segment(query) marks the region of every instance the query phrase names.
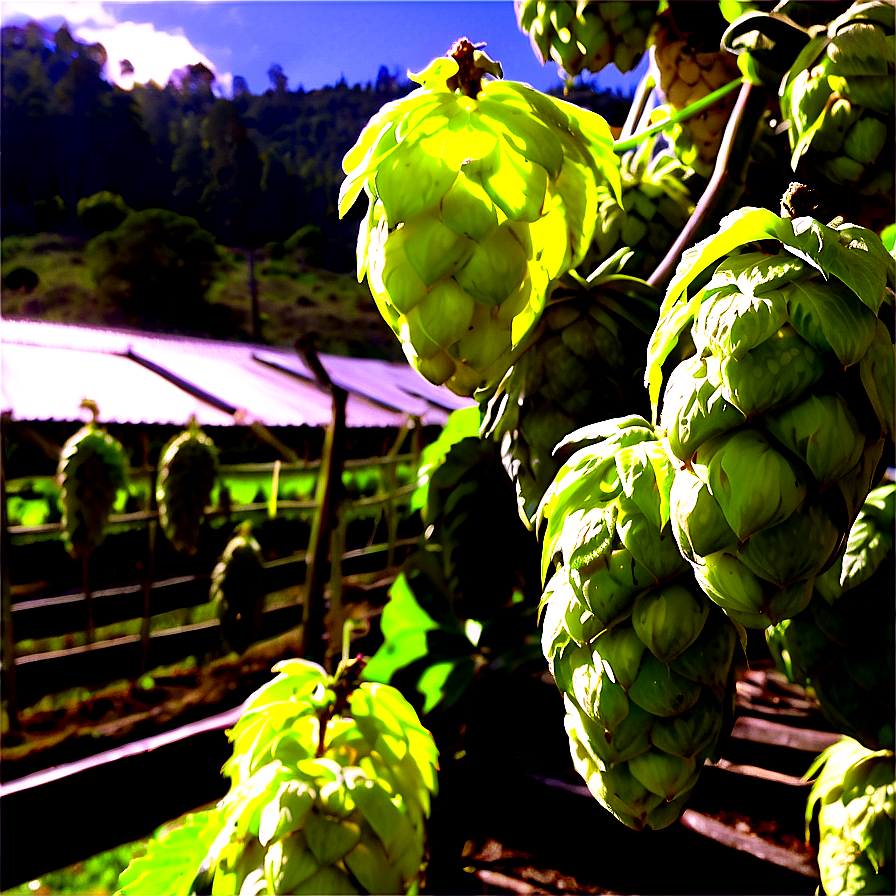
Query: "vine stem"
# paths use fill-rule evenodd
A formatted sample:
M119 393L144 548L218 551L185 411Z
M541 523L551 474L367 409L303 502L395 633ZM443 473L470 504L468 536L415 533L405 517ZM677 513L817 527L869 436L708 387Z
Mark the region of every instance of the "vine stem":
M695 235L704 224L712 212L716 211L717 200L724 186L732 180L729 168L737 135L740 130L752 89L751 83L745 79L740 82L740 93L731 115L727 123L712 176L691 217L671 248L647 281L650 285L662 289L671 278L678 261L684 251L695 240Z
M619 140L613 144L613 151L618 154L634 148L642 142L657 133L664 131L678 123L702 112L736 89L742 88L746 82L744 78L734 80L683 109L655 124L625 139Z
M631 138L641 118L651 92L655 86L655 81L652 71L648 70L640 81L632 102L628 115L623 125L619 141L625 141Z

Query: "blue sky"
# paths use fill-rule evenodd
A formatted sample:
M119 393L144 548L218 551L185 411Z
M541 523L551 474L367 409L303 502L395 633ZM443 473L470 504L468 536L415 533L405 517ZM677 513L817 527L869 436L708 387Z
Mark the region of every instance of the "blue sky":
M486 42L489 55L502 63L506 78L527 82L544 91L560 83L555 64L540 65L526 36L518 30L512 0L476 0L462 3L451 0L256 0L210 0L167 2L96 2L92 0L2 0L2 24L18 24L33 18L56 28L65 20L78 39L103 43L111 56L107 77L129 87L128 80L121 81L118 59L128 58L134 66L136 79L165 83L172 69L201 60L215 71L223 94L228 95L234 75L244 77L253 93L263 92L270 84L267 73L272 64L279 64L288 78L288 89L313 89L338 82L343 75L349 84L374 80L381 64L392 72L419 71L434 57L445 53L454 40L464 35L474 42ZM599 86L632 92L638 79L634 74L621 78L612 65L598 76Z

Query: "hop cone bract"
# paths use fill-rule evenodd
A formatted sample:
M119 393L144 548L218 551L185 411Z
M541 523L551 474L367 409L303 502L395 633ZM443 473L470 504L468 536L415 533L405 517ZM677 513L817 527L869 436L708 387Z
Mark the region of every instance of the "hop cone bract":
M175 549L193 555L197 550L202 517L209 503L217 474L217 451L211 439L197 426L194 418L187 429L170 440L160 454L156 485L156 496L161 527Z
M666 827L679 818L703 765L733 721L731 664L737 639L735 626L700 592L674 541L669 516L669 492L674 470L649 422L629 416L586 427L569 438L580 447L560 470L538 513L547 520L543 552L544 572L552 563L558 565L543 594L542 647L567 708L566 725L574 764L597 800L621 821L634 829Z
M893 595L896 591L896 575L894 571L894 508L896 504L896 485L890 484L872 490L849 534L846 549L831 569L816 578L813 600L804 612L767 630L766 637L778 667L797 684L812 687L826 717L841 732L873 750L894 749L894 636Z
M87 557L105 540L105 528L119 489L126 486L127 459L122 444L93 420L81 428L63 445L57 469L57 480L62 490L64 536L68 552L78 560Z
M546 2L542 0L514 0L519 28L529 36L536 55L543 64L552 58L569 77L575 77L585 70L596 73L612 62L620 72L628 72L636 66L646 50L648 38L659 4L655 2L597 2L593 0L579 0L575 2Z
M893 422L894 349L891 334L877 315L885 299L892 261L875 233L849 225L828 227L810 218L783 219L763 209L741 209L722 220L719 232L686 252L669 288L647 360L652 403L656 406L662 380L661 365L688 324L697 353L674 368L665 390L660 425L677 468L671 495L673 528L683 554L692 564L701 587L734 619L748 627L765 628L802 611L811 599L813 579L834 559L875 480L875 471ZM748 252L722 260L706 286L689 299L685 290L695 276L728 252L758 238L780 242L778 253Z
M894 841L896 837L896 786L893 751L871 751L849 738L844 738L822 752L807 774L807 778L821 770L810 791L806 812L807 841L816 811L818 827L818 863L823 891L830 896L890 893L894 891Z
M358 236L358 277L366 276L378 308L402 343L409 362L426 378L465 396L502 376L511 362L511 349L535 323L543 308L549 282L582 260L597 220L597 185L607 180L619 195L619 174L609 129L602 117L513 81L492 80L482 84L483 74L500 75L500 68L464 39L456 43L451 56L439 58L415 78L422 86L407 96L384 106L370 121L342 163L347 176L340 191L339 214L344 214L363 190L370 203Z
M501 447L503 463L515 485L520 516L530 529L534 524L537 508L570 450L555 453L555 446L573 431L594 420L609 419L629 411L646 410L647 400L640 377L648 334L656 322L658 307L654 291L642 281L599 271L586 283L563 279L552 293L549 305L513 365L496 388L482 396L483 422L480 434L496 441Z

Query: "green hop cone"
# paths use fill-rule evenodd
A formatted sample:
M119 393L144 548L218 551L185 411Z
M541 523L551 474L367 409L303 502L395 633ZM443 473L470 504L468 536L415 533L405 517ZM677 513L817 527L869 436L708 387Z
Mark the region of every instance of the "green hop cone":
M896 835L896 778L893 752L888 750L869 750L850 738L843 738L821 753L807 773L806 778L818 774L810 791L806 809L806 837L808 841L817 820L818 834L818 863L823 891L831 896L843 894L884 894L894 891L894 839Z
M238 526L212 571L210 597L221 625L222 638L225 645L241 654L259 635L264 600L263 561L260 545L251 533L252 523L246 522Z
M569 451L554 449L561 440L590 421L612 417L647 404L639 374L648 332L655 323L658 305L655 292L642 281L612 273L624 253L619 253L604 264L586 284L567 277L557 284L542 318L522 347L514 363L500 383L480 396L483 421L480 434L499 443L506 471L515 484L520 515L529 529L533 526L538 505Z
M566 440L578 449L561 468L539 508L539 525L544 522L543 570L556 566L542 596L542 649L565 701L567 730L574 765L597 800L623 823L634 829L667 827L680 817L705 760L714 755L720 739L733 723L733 657L738 635L735 626L702 594L677 548L672 530L670 494L674 470L652 427L642 418L632 416L585 427Z
M466 437L455 443L430 473L422 519L425 531L425 544L440 556L454 611L461 619L489 620L518 596L515 592L528 580L537 587L538 572L537 559L531 558L531 536L515 514L513 488L501 467L500 453L496 444L476 437ZM470 545L488 543L495 555L506 560L483 565L480 553L470 550Z
M826 717L840 732L873 750L894 748L894 629L892 598L896 584L894 573L894 508L896 504L896 485L888 484L872 490L850 532L844 551L830 569L816 578L812 604L800 614L767 630L765 636L780 669L798 684L812 688Z
M620 72L628 72L636 66L645 52L648 38L659 4L655 2L596 2L589 0L574 2L546 2L542 0L514 0L519 29L529 36L535 53L543 65L551 58L571 78L586 70L596 73L612 62Z
M894 136L894 106L896 102L893 3L882 0L857 2L827 25L827 29L810 40L800 53L781 85L781 107L783 116L791 122L788 131L794 171L803 171L810 180L824 179L844 188L842 194L846 201L851 196L859 199L849 208L850 218L868 226L876 226L875 216L885 224L891 221L894 201L894 173L892 151Z
M194 417L188 428L170 440L162 450L159 461L156 485L156 498L158 503L160 524L166 536L176 550L193 555L197 551L201 523L205 510L209 503L217 474L217 451L212 441L198 426Z
M119 490L126 486L127 459L122 444L96 423L96 405L86 400L82 405L93 410L94 419L75 433L62 447L57 469L57 480L62 490L61 498L63 513L64 538L68 552L76 559L86 559L105 540L105 529Z
M464 396L499 380L511 364L513 349L538 320L545 304L549 284L583 259L597 222L597 187L608 182L618 199L621 181L608 125L600 116L515 82L501 80L500 66L464 39L414 78L422 86L407 96L386 105L372 118L342 162L346 177L340 192L339 211L343 216L363 191L368 197L368 213L358 232L358 280L366 276L377 307L400 340L410 364L426 378ZM483 82L486 73L498 79Z
M688 182L688 170L669 150L657 151L658 136L644 141L636 148L624 154L621 159L622 199L621 206L612 192L604 186L599 187L599 223L587 255L578 267L587 273L625 246L633 252L625 264L624 272L629 275L646 278L655 270L693 214L695 204Z
M874 482L875 471L892 427L894 345L882 319L892 262L877 235L849 224L826 226L811 218L781 218L761 208L735 211L721 222L719 232L686 251L668 291L648 353L648 383L655 410L663 382L662 365L689 327L696 354L675 366L666 384L659 421L665 445L677 467L671 493L673 531L683 556L689 561L703 590L738 622L747 627L768 628L803 611L811 599L813 582L833 561ZM774 239L780 247L776 254L747 251L749 242ZM713 276L690 297L686 289L708 267Z
M718 4L667 4L659 15L649 37L653 52L652 60L659 75L659 88L663 104L651 116L655 120L674 111L681 111L741 76L736 59L732 53L720 51L720 40L725 27ZM700 177L709 178L715 165L725 128L736 101L736 94L730 92L707 109L671 127L666 134L673 152L683 165L695 171Z
M185 879L191 893L234 894L404 893L420 886L425 858L426 821L437 785L437 750L431 735L421 726L414 710L394 687L357 681L358 661L346 663L330 678L321 666L297 658L276 664L276 677L252 695L229 735L234 751L223 770L232 779L229 792L206 817L189 853L170 851L166 840L151 844L146 858L135 860L121 877L122 893L175 892L169 889L147 889L173 876L165 861L177 862L178 881Z

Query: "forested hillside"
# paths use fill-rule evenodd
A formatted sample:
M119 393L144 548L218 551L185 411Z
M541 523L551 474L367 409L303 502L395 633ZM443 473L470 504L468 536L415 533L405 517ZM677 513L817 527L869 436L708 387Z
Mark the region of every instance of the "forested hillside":
M272 63L268 72L270 86L257 96L237 74L231 98L222 97L213 73L200 63L174 71L165 86L152 83L125 90L103 79L108 54L102 45L81 43L64 26L54 32L35 22L2 28L2 130L0 134L0 225L4 242L3 313L7 315L185 330L230 338L282 339L319 304L314 295L285 295L298 278L309 279L318 268L347 280L335 286L323 276L316 292L329 299L323 311L327 330L341 314L348 323L366 303L379 325L367 288L354 282L355 250L361 203L340 222L336 208L344 156L370 117L385 103L407 94L417 85L380 67L374 79L363 85L342 83L314 91L291 90L280 65ZM130 213L160 208L193 219L228 251L224 268L194 298L223 306L168 320L125 290L109 287L112 270L96 272L96 253L86 249ZM628 102L620 95L586 89L577 89L569 98L602 113L613 124L621 124ZM247 250L265 249L257 271L234 273L232 260L252 259ZM51 249L61 243L38 234L63 236L65 252ZM362 343L383 341L365 332ZM112 250L121 257L123 235ZM111 60L126 72L128 60Z
M106 56L103 46L80 44L64 27L52 34L34 22L24 28L8 27L2 30L2 234L78 228L75 213L78 200L104 190L119 194L133 210L161 206L194 218L223 244L249 247L287 239L297 228L313 223L336 241L357 228L357 222L338 222L335 212L342 158L369 117L385 102L408 92L414 85L383 76L365 86L342 84L311 92L289 91L279 65L271 65L271 88L258 96L249 93L244 81L237 77L233 100L215 96L213 74L201 63L174 73L166 85L138 85L126 92L101 78Z

